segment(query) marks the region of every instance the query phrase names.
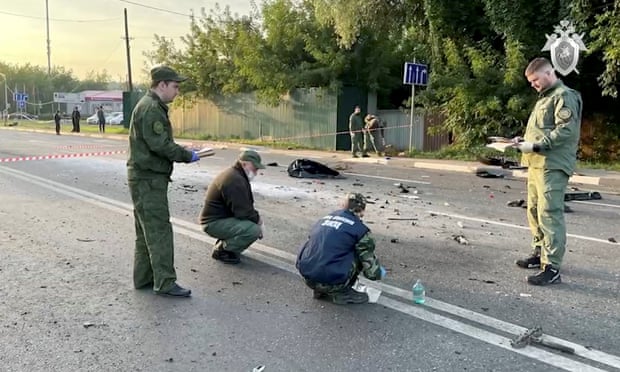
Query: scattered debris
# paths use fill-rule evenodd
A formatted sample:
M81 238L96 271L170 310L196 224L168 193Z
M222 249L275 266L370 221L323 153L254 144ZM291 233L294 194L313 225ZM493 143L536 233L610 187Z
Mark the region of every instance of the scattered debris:
M480 162L486 165L495 166L499 166L505 169L526 169L526 167L520 166L519 162L513 159L508 158L504 157L478 157Z
M358 186L363 187L364 185L364 184L356 182L352 183L352 186Z
M460 228L465 228L464 224L460 221L458 221L457 224Z
M476 176L484 178L503 178L504 176L505 175L501 172L493 172L486 170L480 170L476 172Z
M194 185L190 185L184 184L180 186L177 188L186 192L197 192L198 190Z
M415 200L419 200L420 198L419 196L413 195L398 195L401 197Z
M614 237L610 237L609 239L608 237L608 241L613 243L617 243L617 241Z
M84 328L89 328L95 326L95 324L90 322L84 322L83 325Z
M520 297L532 297L532 295L527 293L520 293Z
M266 166L270 166L277 167L279 166L277 162L270 162L272 163L267 163Z
M239 281L234 281L232 282L233 286L238 285L242 285L243 283Z
M260 365L258 366L254 368L253 368L252 372L261 372L265 371L265 367L264 365Z
M84 242L93 242L97 241L95 239L83 238L76 238L77 241Z
M388 217L387 220L392 220L409 221L414 221L419 219L417 218L404 218L392 217Z
M397 243L399 242L398 238L393 238L389 241L392 243Z
M595 191L593 192L577 192L565 193L564 200L564 201L579 200L598 200L602 199L602 197L600 193Z
M509 201L507 204L508 207L520 207L524 206L525 202L525 200L524 199L521 199L517 200Z
M453 240L457 241L460 244L464 245L468 245L469 243L469 241L462 235L452 235Z
M536 344L549 347L557 350L571 354L574 354L575 352L574 348L550 341L544 338L542 328L538 326L527 330L522 334L515 338L510 343L513 348L523 348L527 345Z
M175 360L171 357L164 360L167 362L171 362L170 363L174 361Z

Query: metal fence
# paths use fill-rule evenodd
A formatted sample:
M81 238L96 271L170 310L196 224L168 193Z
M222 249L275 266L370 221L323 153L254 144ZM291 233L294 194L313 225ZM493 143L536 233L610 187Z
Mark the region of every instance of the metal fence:
M228 138L257 139L296 143L314 148L335 149L336 105L336 97L321 89L310 89L296 90L284 98L280 104L275 107L259 103L253 94L240 94L229 97L220 97L210 100L198 100L192 103L185 101L171 109L170 117L176 132L207 139Z
M235 138L294 143L313 148L332 150L336 149L337 117L337 109L338 97L320 88L296 89L284 98L278 106L270 106L258 102L254 94L239 94L234 96L218 97L210 100L200 99L191 102L187 99L173 106L170 111L170 117L176 133L192 136L201 139L218 139ZM400 150L409 150L410 141L414 149L426 151L435 150L448 143L447 136L431 136L427 134L424 114L415 115L413 127L410 126L410 116L408 112L397 110L380 110L376 113L388 124L385 130L385 142ZM343 131L348 137L348 130Z

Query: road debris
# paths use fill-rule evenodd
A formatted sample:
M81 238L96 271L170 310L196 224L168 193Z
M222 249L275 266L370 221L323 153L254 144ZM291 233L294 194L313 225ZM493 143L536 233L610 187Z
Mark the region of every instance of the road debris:
M452 239L456 241L460 244L464 245L468 245L469 243L469 241L464 237L466 236L460 235L452 235Z
M522 334L515 338L510 343L513 348L523 348L528 345L536 344L544 346L567 353L574 354L575 350L571 347L556 343L549 340L545 339L541 328L542 327L538 326L527 330Z

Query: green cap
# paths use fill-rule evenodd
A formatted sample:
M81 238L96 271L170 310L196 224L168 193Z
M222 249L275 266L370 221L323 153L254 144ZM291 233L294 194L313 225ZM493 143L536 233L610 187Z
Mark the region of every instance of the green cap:
M344 208L345 208L353 212L359 212L365 210L366 204L366 198L362 194L358 193L348 193L345 197L344 204Z
M181 82L187 80L187 78L179 75L176 71L171 68L167 66L157 66L152 68L150 72L152 81L154 82L167 81L172 81Z
M261 162L261 158L259 154L255 151L253 150L244 150L240 155L238 160L251 162L254 166L255 168L260 169L265 169L265 167Z

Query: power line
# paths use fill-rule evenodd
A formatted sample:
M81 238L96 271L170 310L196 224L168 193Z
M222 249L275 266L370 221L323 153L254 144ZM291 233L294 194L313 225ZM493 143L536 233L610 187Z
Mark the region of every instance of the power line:
M118 17L116 18L101 19L89 20L85 20L65 19L61 19L49 18L50 21L63 22L85 23L100 22L106 22L115 21L121 18ZM26 18L41 20L42 19L46 19L46 17L40 16L36 16L24 14L12 13L13 12L0 11L0 14L3 14L11 16Z
M165 9L152 6L139 3L132 1L124 0L120 0L118 1L122 2L142 7L150 9L168 13L181 16L187 17L191 17L193 15L189 14L181 13Z

